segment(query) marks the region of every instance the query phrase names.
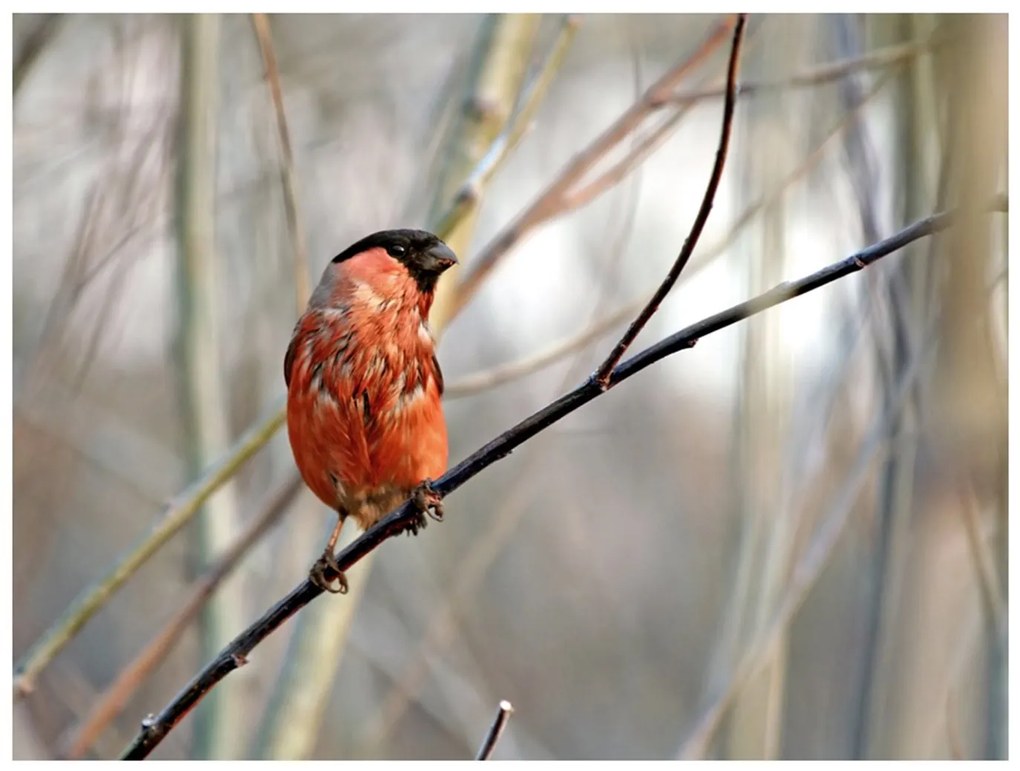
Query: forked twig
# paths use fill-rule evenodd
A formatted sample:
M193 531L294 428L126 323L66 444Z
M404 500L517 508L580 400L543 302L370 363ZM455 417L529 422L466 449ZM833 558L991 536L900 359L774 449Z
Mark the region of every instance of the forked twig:
M882 258L917 240L946 229L953 220L953 212L943 212L918 221L892 236L798 280L781 284L758 296L701 320L667 337L616 366L610 376L608 386L612 388L666 357L694 346L702 337L729 327L758 313L862 270ZM196 704L229 673L244 663L248 654L263 640L303 607L324 591L306 579L233 640L157 715L151 715L144 720L140 732L125 752L124 759L145 758ZM439 498L445 497L489 466L508 455L517 447L584 405L606 392L590 379L484 445L433 483L432 489ZM388 539L405 532L421 515L411 500L407 501L370 528L335 557L339 570L347 570ZM325 579L334 578L327 569Z

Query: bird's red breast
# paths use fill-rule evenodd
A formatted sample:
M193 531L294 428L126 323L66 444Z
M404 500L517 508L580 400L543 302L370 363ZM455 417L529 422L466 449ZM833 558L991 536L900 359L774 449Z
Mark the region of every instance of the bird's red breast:
M285 358L285 376L288 386L287 415L289 437L296 462L306 484L327 506L356 518L366 528L400 502L423 480L436 478L444 472L448 457L447 434L441 403L443 383L427 321L437 277L456 260L451 251L434 236L423 231L398 231L373 234L341 254L328 266L305 311L297 323Z

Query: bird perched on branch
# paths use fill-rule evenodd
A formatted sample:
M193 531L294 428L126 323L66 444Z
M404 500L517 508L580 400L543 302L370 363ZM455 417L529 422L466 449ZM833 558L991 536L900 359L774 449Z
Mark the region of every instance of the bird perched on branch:
M296 463L307 486L340 517L322 555L309 572L313 582L331 592L346 592L348 582L335 561L334 550L345 520L351 516L365 530L411 495L421 515L408 529L414 532L425 523L423 514L431 510L436 518L443 516L440 500L429 483L445 471L448 457L447 431L441 404L443 381L427 319L439 276L458 261L449 246L427 231L402 229L374 233L347 248L330 262L295 327L283 365L288 390L287 419L289 438ZM326 567L338 573L336 586L325 579Z

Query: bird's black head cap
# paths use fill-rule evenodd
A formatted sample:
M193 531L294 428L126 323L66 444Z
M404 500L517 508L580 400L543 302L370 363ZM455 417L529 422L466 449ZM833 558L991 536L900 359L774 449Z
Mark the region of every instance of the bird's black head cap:
M417 283L420 291L432 292L440 275L451 266L457 263L456 257L451 249L435 235L427 231L411 229L396 229L376 232L351 245L332 260L333 263L340 263L359 254L374 248L384 248L389 255L403 264Z

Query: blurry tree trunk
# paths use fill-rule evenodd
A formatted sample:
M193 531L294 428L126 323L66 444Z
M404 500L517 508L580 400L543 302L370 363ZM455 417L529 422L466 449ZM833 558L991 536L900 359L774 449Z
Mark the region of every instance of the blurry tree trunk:
M772 620L788 583L795 526L781 448L790 426L788 397L788 361L783 354L780 314L765 314L740 329L740 376L736 392L731 472L738 520L741 528L733 589L722 650L726 669L732 669ZM735 698L722 737L721 756L736 759L776 759L781 753L789 636L784 631L768 649L768 663L742 687ZM751 100L742 106L742 124L749 147L769 147L769 152L751 153L744 165L738 194L742 207L764 199L794 164L799 140L790 132L789 107L803 98L791 93L774 102ZM783 276L786 247L786 209L783 197L772 200L762 211L758 238L745 238L748 248L734 250L735 270L747 276L747 294L751 297L778 283ZM816 20L800 19L775 30L787 44L759 53L759 63L750 67L767 80L782 80L798 67Z
M177 180L178 305L179 311L177 340L179 389L186 434L187 478L196 478L229 444L226 389L222 370L221 333L218 327L219 283L216 243L216 136L218 101L219 16L195 15L182 18L182 46L181 109ZM241 738L239 717L244 714L237 681L211 694L200 707L195 718L194 756L208 759L237 757ZM232 482L209 500L198 518L193 569L199 571L215 559L237 530L238 511ZM228 581L203 609L200 626L202 661L211 657L243 624L245 606L237 581Z
M541 18L538 14L489 15L483 20L463 109L442 151L446 159L432 199L429 220L433 224L450 204L453 196L502 130L510 117L524 81ZM439 336L451 317L449 299L460 277L463 265L451 269L438 286L431 316L434 333ZM475 200L468 211L444 238L463 262L468 256L480 201Z
M942 311L939 321L941 342L933 378L933 430L945 449L936 459L936 471L956 481L962 501L971 487L986 521L981 523L979 548L988 551L1002 598L1006 596L1007 556L1007 430L1006 351L993 333L994 318L988 288L1005 267L1005 245L998 244L997 223L978 214L994 192L1006 189L1006 79L1000 76L1006 58L1007 44L1006 15L951 18L947 23L957 40L947 52L939 83L940 90L947 94L952 164L949 170L949 192L952 202L965 210L958 225L940 240L947 257L947 272L938 289ZM985 708L973 727L985 734L976 741L974 755L987 758L1006 758L1006 613L998 617L986 613Z

